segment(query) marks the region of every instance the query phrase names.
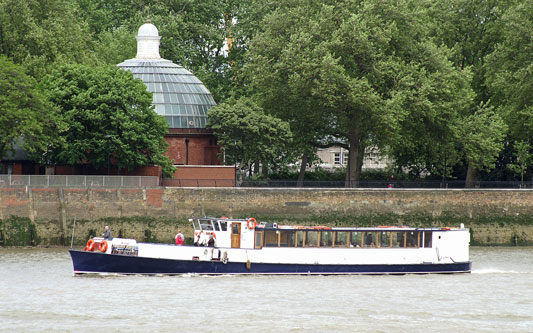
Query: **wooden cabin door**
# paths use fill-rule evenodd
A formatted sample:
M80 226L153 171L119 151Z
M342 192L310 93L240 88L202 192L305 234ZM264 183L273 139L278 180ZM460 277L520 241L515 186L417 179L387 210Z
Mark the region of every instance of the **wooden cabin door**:
M234 248L240 248L241 230L241 223L231 223L231 231L232 229L231 236L231 247Z

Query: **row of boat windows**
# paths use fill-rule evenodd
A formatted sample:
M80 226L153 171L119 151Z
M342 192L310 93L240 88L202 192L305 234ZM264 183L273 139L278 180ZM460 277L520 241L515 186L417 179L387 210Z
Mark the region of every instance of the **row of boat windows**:
M227 221L223 221L201 220L195 220L194 219L193 224L195 230L212 231L227 231L227 226L228 222Z
M255 248L268 247L348 247L371 248L413 248L422 247L431 248L432 244L432 231L367 231L363 232L347 231L319 231L273 230L266 230L264 231L256 231L255 236Z

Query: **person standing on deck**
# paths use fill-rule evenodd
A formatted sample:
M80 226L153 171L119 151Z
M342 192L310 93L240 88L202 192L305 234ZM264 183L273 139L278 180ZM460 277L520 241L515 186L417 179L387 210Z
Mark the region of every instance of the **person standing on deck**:
M181 230L178 230L178 232L175 237L175 241L176 245L184 245L184 236L181 232Z
M102 235L104 239L110 239L111 237L111 232L109 226L106 225L105 227L105 231Z

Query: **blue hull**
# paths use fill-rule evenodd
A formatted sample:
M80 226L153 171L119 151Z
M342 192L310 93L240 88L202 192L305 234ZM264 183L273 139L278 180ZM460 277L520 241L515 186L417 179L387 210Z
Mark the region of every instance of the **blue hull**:
M466 262L446 264L420 264L398 265L322 265L300 264L276 264L252 263L247 267L247 263L236 262L206 261L161 259L93 252L70 250L75 274L96 273L141 274L185 274L189 273L200 274L407 274L412 273L416 274L439 273L470 273L472 262Z

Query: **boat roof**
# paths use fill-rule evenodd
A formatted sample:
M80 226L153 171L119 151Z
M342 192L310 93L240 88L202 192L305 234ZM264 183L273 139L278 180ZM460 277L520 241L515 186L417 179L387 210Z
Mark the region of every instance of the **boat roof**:
M280 225L276 223L258 222L257 228L267 230L291 230L314 231L412 231L442 231L459 230L462 228L438 227L420 227L398 226L385 226L363 227L340 227L318 226L288 225ZM204 220L225 221L246 223L249 219L236 219L224 217L216 218L218 217L196 217L189 220Z

